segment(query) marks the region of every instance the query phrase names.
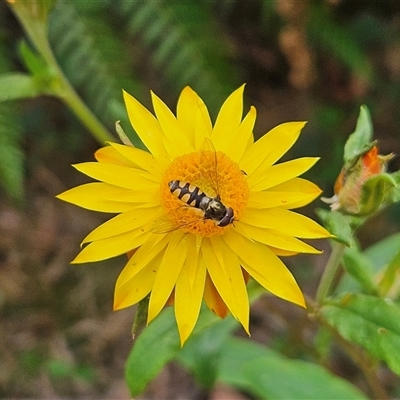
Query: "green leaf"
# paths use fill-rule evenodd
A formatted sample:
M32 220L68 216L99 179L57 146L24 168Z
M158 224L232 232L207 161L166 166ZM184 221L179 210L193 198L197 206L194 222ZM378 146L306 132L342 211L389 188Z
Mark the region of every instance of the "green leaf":
M239 322L230 315L222 320L218 318L217 322L209 326L205 329L200 330L196 329L193 335L179 353L177 358L179 362L191 371L199 382L204 386L209 388L213 386L218 374L218 368L221 350L232 330L239 326ZM247 286L249 298L251 304L266 291L261 286L252 279ZM200 322L208 313L212 315L210 311L206 308L200 316Z
M21 148L21 128L19 124L19 117L14 104L10 103L0 103L0 185L6 190L8 195L13 199L17 201L22 201L24 194L24 154Z
M317 209L316 212L319 217L322 221L327 230L336 237L332 238L332 239L345 244L349 247L353 246L354 244L352 229L349 223L349 219L342 214L338 212L334 212L323 209Z
M212 387L217 377L218 370L217 370L221 354L222 347L233 329L238 326L238 322L230 316L225 319L219 321L204 331L200 334L196 335L186 344L178 355L178 361L191 371L199 382L204 386L208 388Z
M374 357L385 362L395 373L400 374L400 306L392 301L361 294L350 294L342 296L340 299L330 301L320 309L321 314L344 338L361 346L369 352Z
M26 68L35 76L46 76L48 73L48 66L41 56L34 51L25 41L22 41L19 46L19 53Z
M374 268L374 271L377 272L383 268L384 266L388 264L393 260L400 248L400 233L396 233L389 236L374 244L367 248L364 252L366 256L370 259L371 264Z
M372 122L368 108L364 105L360 106L360 111L355 130L349 137L345 145L344 150L344 160L345 164L351 163L353 160L362 154L367 150L367 147L371 141L373 136L373 127Z
M380 173L382 174L375 175L371 177L365 181L362 187L359 206L360 211L358 212L361 214L371 214L379 210L383 206L387 204L391 190L397 186L396 181L390 174L386 173Z
M216 374L215 370L207 371L208 376L199 376L206 372L207 363L211 363L211 358L217 355L221 344L232 329L238 325L237 321L230 317L222 320L213 314L207 307L203 306L194 330L183 348L180 347L180 342L172 307L166 309L153 321L146 327L135 341L126 365L125 376L131 395L134 396L142 392L146 386L161 370L165 364L177 356L182 363L194 372L196 376L203 384L208 385L214 381ZM266 291L258 284L250 281L248 285L248 291L250 303Z
M393 286L400 274L400 250L388 265L385 271L379 284L379 289L382 296L388 295ZM397 293L391 294L397 297L399 289L400 288L396 287Z
M400 171L396 171L396 172L390 174L390 175L394 180L396 183L396 187L393 188L390 192L388 198L388 204L397 203L395 202L400 202Z
M307 362L285 358L273 350L243 339L231 338L224 347L219 368L219 381L248 392L252 395L264 399L280 399L284 400L291 399L366 399L366 397L353 386L347 382L333 375L320 366Z
M41 94L39 89L33 77L27 74L21 73L8 73L0 76L0 101L15 100L15 99L30 98L38 96Z
M354 248L347 248L343 256L343 263L346 270L352 277L358 281L366 293L371 294L378 295L378 289L373 281L373 276L374 272L373 267L370 262L368 258L362 253Z
M160 372L164 365L174 358L181 348L180 342L172 307L166 309L153 321L142 332L139 337L135 340L133 348L128 358L125 370L125 378L132 397L141 393L149 382ZM196 325L195 329L187 343L200 331L220 320L208 310L203 310Z
M180 348L180 343L172 308L168 308L163 311L140 335L135 341L131 352L126 363L125 374L126 381L132 397L141 393L149 382L159 373L165 364L171 360Z
M49 66L42 57L29 47L25 41L22 41L19 47L19 52L23 62L28 70L30 71L32 76L30 86L35 92L31 94L35 96L44 95L56 95L60 94L60 84L58 75ZM26 89L29 89L28 83L26 77L25 80Z

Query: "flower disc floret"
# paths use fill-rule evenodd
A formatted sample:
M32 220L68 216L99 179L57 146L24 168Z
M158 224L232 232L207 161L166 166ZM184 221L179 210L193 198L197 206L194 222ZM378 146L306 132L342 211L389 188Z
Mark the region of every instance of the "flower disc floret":
M170 191L168 183L177 180L196 186L209 197L215 198L218 194L224 207L231 207L234 212L234 219L239 220L247 204L249 191L244 172L240 170L238 165L222 152L204 151L199 151L177 157L167 168L162 178L160 187L161 203L171 223L185 232L189 232L198 235L208 237L221 234L232 226L222 228L216 225L216 221L204 218L204 211L186 204Z

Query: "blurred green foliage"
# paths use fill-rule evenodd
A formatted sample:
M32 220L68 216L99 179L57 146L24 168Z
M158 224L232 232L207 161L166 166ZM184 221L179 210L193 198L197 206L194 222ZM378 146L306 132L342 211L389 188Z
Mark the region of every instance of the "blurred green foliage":
M262 85L263 90L273 90L277 87L296 88L288 73L301 67L301 54L310 54L313 65L313 79L305 89L312 95L314 126L310 125L315 137L315 149L321 151L323 136L332 135L332 141L339 140L349 115L354 118L357 105L361 102L368 103L373 113L381 114L384 109L393 109L400 96L399 74L388 57L400 44L395 34L400 29L394 22L393 16L399 11L397 6L373 2L356 5L348 1L330 2L306 1L296 10L290 2L256 1L245 3L238 1L203 1L195 2L169 1L135 2L128 0L86 2L70 0L44 3L46 13L50 10L47 29L51 47L63 72L98 119L112 132L115 120L120 120L123 127L136 145L140 145L129 125L122 101L121 88L148 102L148 87L154 90L173 103L184 85L190 85L206 100L213 116L224 98L244 81L248 83L248 94L258 98L257 85ZM28 72L20 65L27 62L27 58L17 51L23 36L5 3L1 3L0 23L3 27L0 37L0 100L7 84L13 88L10 98L32 97L36 94L51 94L50 88L35 91L28 75L15 75ZM3 186L11 197L21 199L23 191L22 144L24 138L2 125L2 149L11 149L17 155L0 164ZM282 40L283 33L289 29L296 30L306 37L306 43L294 43L292 52L300 54L298 61L287 55ZM332 180L338 166L329 162L325 171L326 178ZM398 113L393 113L393 119L386 122L393 128L399 128ZM13 108L13 114L25 113L26 107ZM14 180L6 178L13 169ZM13 74L5 83L6 73ZM32 74L32 66L26 65ZM323 129L326 135L318 134ZM66 133L60 132L60 139ZM78 147L83 141L77 140Z
M310 173L330 197L333 183L343 164L343 146L356 121L360 104L366 104L371 112L376 139L380 141L381 154L400 153L400 114L397 109L400 99L400 2L338 0L334 1L237 0L161 1L100 0L93 1L71 0L55 1L33 0L26 5L42 4L43 8L39 20L45 24L51 50L61 71L104 130L113 136L117 119L135 146L142 146L130 125L123 104L121 92L122 87L150 108L149 88L153 90L169 104L174 104L183 87L189 84L205 100L214 119L222 102L231 91L246 82L246 104L254 103L262 116L262 126L294 119L310 119L296 152L323 156L318 168ZM0 184L11 201L24 202L31 166L44 161L60 175L58 162L68 152L73 160L90 153L98 144L86 134L91 133L77 113L65 106L60 86L59 75L26 33L6 2L0 2ZM132 393L139 393L168 361L175 358L207 386L211 386L217 378L259 397L293 396L298 387L287 386L288 392L280 392L280 379L265 381L261 372L288 374L287 380L308 383L301 386L302 396L320 396L328 390L331 397L361 398L360 393L345 382L327 373L323 367L293 360L235 339L224 340L236 324L231 318L221 322L208 315L185 351L180 350L170 309L165 311L142 335L127 363L128 384ZM328 223L342 242L354 247L344 255L344 266L348 274L334 293L353 291L352 308L342 318L343 299L333 299L321 313L346 336L386 362L398 373L398 360L391 357L399 341L399 331L387 338L369 316L371 307L384 314L392 309L376 293L398 298L399 290L393 285L399 275L398 233L363 251L354 241L350 225L343 216L323 210L320 214L329 218ZM34 375L42 372L54 382L96 381L97 377L92 366L69 362L41 352L34 347L19 354L19 370L29 383L17 393L22 397L35 396L29 387ZM259 357L254 365L249 361L237 376L228 356L233 352L241 352L241 356ZM321 344L316 351L321 358L329 358L327 347L331 337L321 328ZM358 323L370 332L374 340L369 341L358 335ZM390 209L393 225L399 221L400 207ZM135 362L149 354L154 355L145 368ZM73 386L59 389L61 396L74 396ZM384 327L390 327L390 315L378 322ZM138 370L140 379L130 380L130 370ZM388 167L398 171L400 165L398 157ZM15 392L0 388L0 395L8 397ZM306 385L317 375L320 385ZM218 325L219 338L214 337L213 324ZM379 351L381 345L387 349L383 357ZM11 373L13 382L18 386L18 377ZM283 337L284 346L289 347L289 338Z

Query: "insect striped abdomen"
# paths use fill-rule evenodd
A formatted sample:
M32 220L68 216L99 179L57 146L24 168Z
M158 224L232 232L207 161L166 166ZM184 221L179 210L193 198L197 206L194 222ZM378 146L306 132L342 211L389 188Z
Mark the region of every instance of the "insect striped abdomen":
M200 205L203 198L206 197L205 193L201 191L199 187L196 186L189 183L178 180L174 180L169 183L169 187L172 194L188 205L196 208L200 208Z

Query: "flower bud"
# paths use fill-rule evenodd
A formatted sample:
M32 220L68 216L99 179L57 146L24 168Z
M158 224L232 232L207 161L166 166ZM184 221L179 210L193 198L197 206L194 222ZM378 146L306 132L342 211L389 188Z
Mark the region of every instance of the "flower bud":
M357 155L348 163L342 169L334 185L334 197L329 200L332 210L341 210L346 213L356 215L361 215L370 214L378 210L385 201L387 192L396 184L392 180L389 174L385 174L388 161L393 157L393 154L385 155L379 155L376 142L371 142L364 151Z

